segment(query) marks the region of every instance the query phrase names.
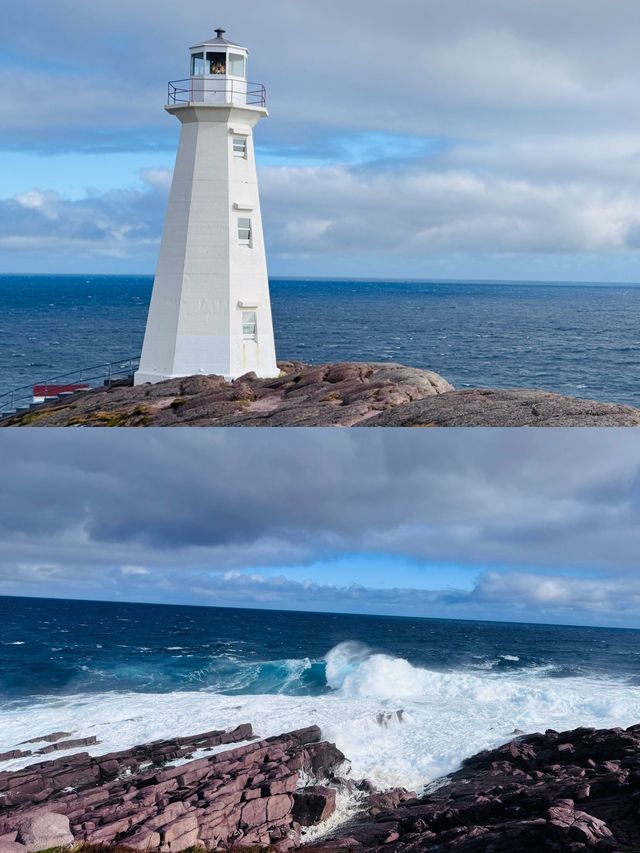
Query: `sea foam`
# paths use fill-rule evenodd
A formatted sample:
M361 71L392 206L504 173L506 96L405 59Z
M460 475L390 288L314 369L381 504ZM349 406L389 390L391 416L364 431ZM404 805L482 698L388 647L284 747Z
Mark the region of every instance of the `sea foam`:
M555 679L538 669L472 672L456 670L443 672L416 667L401 657L372 653L364 645L347 643L334 648L326 657L326 680L332 691L323 695L224 695L208 690L154 694L125 692L43 698L26 705L5 706L0 712L0 752L13 748L22 740L60 729L83 736L96 735L100 744L87 748L93 755L123 749L138 743L252 722L256 736L268 736L317 723L325 738L336 742L350 761L353 778L367 777L380 787L401 786L416 789L459 767L464 757L509 740L517 728L527 732L549 728L564 729L582 725L627 726L640 721L640 692L622 680L579 677ZM285 677L315 665L305 659L287 664ZM4 761L0 769L18 769L39 758Z

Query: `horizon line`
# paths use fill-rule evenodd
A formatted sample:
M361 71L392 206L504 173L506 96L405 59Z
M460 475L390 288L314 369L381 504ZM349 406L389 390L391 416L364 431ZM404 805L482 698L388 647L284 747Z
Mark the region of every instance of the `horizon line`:
M327 615L350 616L366 618L401 619L416 619L424 621L457 622L502 625L519 625L537 627L615 631L639 631L640 628L629 626L574 624L512 620L446 617L376 613L367 613L339 610L307 610L296 608L284 608L229 605L177 603L112 599L77 598L65 596L48 596L9 594L0 594L0 599L15 599L43 601L82 602L93 604L116 604L159 607L186 607L200 609L233 610L245 610L256 613L297 613L310 616Z
M525 279L505 278L501 279L481 278L447 278L443 277L429 278L403 277L372 277L360 276L356 277L309 275L285 275L269 274L269 281L314 282L376 283L435 284L486 284L509 285L547 285L570 286L640 286L640 281L609 280L537 279ZM94 272L26 272L0 272L0 279L7 277L78 278L91 277L114 278L154 278L155 272L108 273Z

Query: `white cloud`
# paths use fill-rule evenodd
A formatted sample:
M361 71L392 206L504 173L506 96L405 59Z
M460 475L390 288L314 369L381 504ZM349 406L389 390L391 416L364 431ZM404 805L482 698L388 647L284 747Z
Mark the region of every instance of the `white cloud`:
M498 603L521 610L542 613L573 613L607 614L612 617L622 613L640 614L640 578L602 578L594 579L582 577L543 576L533 573L521 573L489 572L481 577L472 596L480 601Z
M147 253L154 257L159 243L162 219L167 193L167 175L149 169L141 174L142 189L116 189L103 193L86 194L81 199L69 199L56 192L35 190L7 199L0 199L0 248L9 254L13 252L45 252L50 257L63 257L71 253L76 253L133 258L140 253Z
M261 169L262 192L270 257L321 256L338 253L360 256L367 265L378 255L434 257L458 252L489 256L510 253L584 253L607 254L635 253L640 246L640 169L633 180L573 178L567 181L509 178L424 162L406 166L363 168L345 165L302 167L272 166ZM1 248L8 252L40 249L60 256L73 251L134 258L148 254L151 267L158 247L170 176L164 170L144 170L142 188L95 193L73 201L53 192L33 191L0 202Z
M593 267L622 263L633 277L640 239L640 113L633 109L640 81L634 34L640 25L640 7L630 0L607 6L598 0L540 0L535 5L498 0L439 3L434 0L401 0L392 9L380 0L327 1L321 5L272 0L267 15L258 0L237 4L221 0L216 10L231 35L251 47L251 76L268 83L272 118L260 126L257 142L286 158L297 149L314 162L330 159L333 166L264 168L262 176L270 253L276 267L292 272L317 258L317 271L353 268L371 276L384 256L400 276L422 269L469 269L458 257L467 254L480 270L503 268L510 255L545 258L552 278L559 254L569 257L569 278L582 257ZM23 0L20 14L8 12L3 21L8 55L19 58L0 73L0 105L7 100L0 144L48 151L174 148L177 126L162 110L166 79L183 76L187 46L206 34L210 12L207 0L195 0L177 23L169 0L140 0L135 5L117 0L98 10L79 0L69 0L54 12L48 0ZM143 189L119 189L73 201L27 184L19 199L0 200L4 258L48 256L100 263L114 258L153 270L169 176L161 170L143 170ZM342 166L336 138L368 133L393 137L398 148L395 168L382 161L362 168ZM428 137L440 141L423 160L416 160L417 142ZM389 62L400 64L401 74L389 73ZM388 158L389 148L380 142L380 158ZM46 61L25 62L26 56L46 57ZM22 98L14 98L18 79Z
M147 576L152 573L146 568L142 566L130 565L126 565L121 568L121 573L125 576Z
M499 253L512 252L615 252L637 248L635 235L640 223L640 186L613 187L591 181L552 182L505 178L495 175L434 168L427 163L402 168L364 169L346 167L270 167L264 170L262 183L273 252L315 252L340 251L366 255L381 253L424 255L454 252Z

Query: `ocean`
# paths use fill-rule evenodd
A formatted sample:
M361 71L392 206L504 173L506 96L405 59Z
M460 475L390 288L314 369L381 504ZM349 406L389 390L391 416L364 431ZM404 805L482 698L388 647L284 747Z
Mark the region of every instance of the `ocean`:
M351 760L353 777L367 777L379 785L419 788L456 769L466 756L509 740L515 732L580 726L627 726L640 722L640 631L369 616L15 598L1 597L0 602L0 753L14 748L25 739L63 730L81 736L96 735L100 743L87 749L98 755L158 738L192 734L251 721L257 735L266 736L317 723ZM27 766L29 758L0 762L0 771Z
M457 387L536 387L587 398L640 405L640 286L627 285L460 282L413 282L286 280L270 281L278 357L315 363L344 360L396 361L437 371ZM151 276L16 276L0 275L0 394L18 386L32 384L74 369L140 355L152 280Z

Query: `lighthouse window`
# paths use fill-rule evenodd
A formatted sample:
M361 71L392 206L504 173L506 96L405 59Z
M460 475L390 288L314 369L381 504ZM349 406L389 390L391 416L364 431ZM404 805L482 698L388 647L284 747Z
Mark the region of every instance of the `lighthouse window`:
M235 155L242 158L246 159L247 155L247 137L233 136L233 150Z
M226 75L226 54L222 52L207 52L207 60L209 68L209 74L214 75Z
M251 246L252 238L252 232L251 219L247 218L238 218L238 237L239 241L242 245Z
M239 77L245 78L245 59L244 55L229 53L229 75Z
M192 64L191 73L192 76L199 76L204 75L204 53L197 53L192 55L191 60Z
M257 340L257 319L255 311L242 311L242 320L243 336L244 340Z

